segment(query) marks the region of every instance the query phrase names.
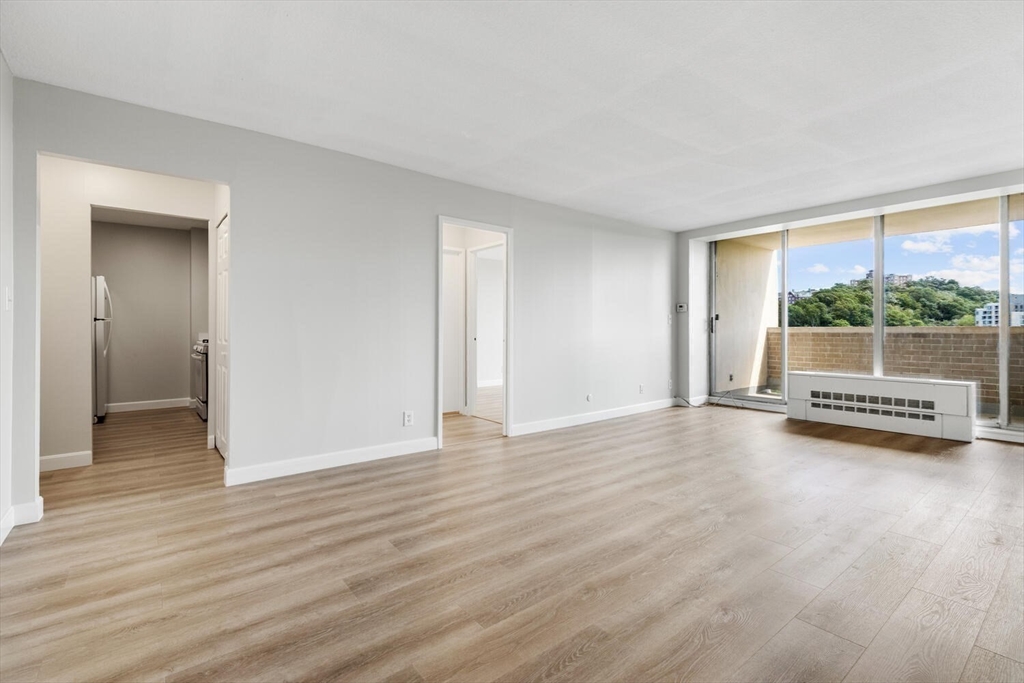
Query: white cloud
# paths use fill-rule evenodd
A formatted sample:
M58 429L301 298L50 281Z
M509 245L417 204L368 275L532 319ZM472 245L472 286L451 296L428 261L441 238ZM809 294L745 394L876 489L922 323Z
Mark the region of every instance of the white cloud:
M998 255L988 256L987 257L968 254L957 254L952 257L950 262L953 267L959 269L977 271L987 271L993 273L998 273L999 267L999 259Z
M952 246L950 243L950 236L946 233L935 233L917 237L916 239L904 241L900 246L904 251L913 253L930 254L948 252L952 251Z
M952 251L951 241L953 237L962 235L977 236L988 234L997 240L999 236L999 224L990 224L989 225L973 226L961 228L916 234L902 242L901 247L904 251L923 254L946 253ZM1016 238L1020 233L1019 229L1012 223L1009 227L1009 235L1011 239ZM968 242L968 248L976 248L976 242Z
M914 279L919 279L922 277L932 277L956 280L961 286L968 287L983 287L987 289L997 289L999 278L998 273L987 272L975 270L955 269L945 269L927 272L923 276L914 274Z
M824 264L820 263L815 263L813 266L806 268L806 271L810 273L826 273L830 272L829 267Z
M1015 256L1016 255L1024 255L1024 248L1019 248L1013 252Z
M866 274L868 270L866 267L859 265L854 265L848 272L857 275L862 275Z

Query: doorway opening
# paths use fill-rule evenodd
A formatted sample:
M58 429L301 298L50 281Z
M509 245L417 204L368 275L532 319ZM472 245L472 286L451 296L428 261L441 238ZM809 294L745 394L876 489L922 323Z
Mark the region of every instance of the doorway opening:
M227 370L227 231L228 188L224 185L108 166L101 164L42 155L38 156L41 282L40 391L40 479L54 492L66 482L95 481L99 491L108 471L127 466L137 469L139 486L156 485L167 467L203 484L222 476L227 457L227 384L217 388L218 372Z
M511 233L507 228L443 217L439 220L440 262L439 302L438 417L437 424L439 447L500 438L508 434L510 391L510 351Z

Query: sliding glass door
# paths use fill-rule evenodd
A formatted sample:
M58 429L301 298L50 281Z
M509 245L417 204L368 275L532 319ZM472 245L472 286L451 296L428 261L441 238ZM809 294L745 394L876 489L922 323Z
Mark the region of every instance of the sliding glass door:
M713 396L775 401L781 400L781 384L782 376L780 310L782 283L783 236L778 232L759 236L718 241L714 245L713 273L712 318L709 326L712 337L711 383Z

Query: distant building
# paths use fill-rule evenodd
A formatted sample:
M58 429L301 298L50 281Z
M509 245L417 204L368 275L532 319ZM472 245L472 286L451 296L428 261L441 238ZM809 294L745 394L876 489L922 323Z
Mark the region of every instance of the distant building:
M886 274L884 280L886 285L895 286L905 286L913 281L913 276L909 274ZM856 286L862 283L873 281L873 269L867 272L864 278L851 280L850 282L851 286Z
M819 290L813 289L807 289L805 290L790 291L787 296L789 304L793 304L800 300L809 298Z
M984 307L975 309L974 317L976 326L999 326L999 311L1000 307L998 302L986 304ZM1011 326L1024 326L1024 294L1010 294Z

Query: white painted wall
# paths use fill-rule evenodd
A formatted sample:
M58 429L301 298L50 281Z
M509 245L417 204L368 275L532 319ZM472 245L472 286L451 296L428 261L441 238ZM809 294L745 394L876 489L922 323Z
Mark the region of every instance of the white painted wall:
M13 291L13 109L14 85L13 76L4 57L0 52L0 544L13 525L12 494L12 366L13 311L8 309L4 300L7 291Z
M443 412L459 412L466 408L466 385L465 381L466 361L466 251L459 249L453 249L443 254L443 323L444 327L443 342L444 346L442 358L443 368Z
M92 236L92 275L104 275L110 291L114 316L108 354L109 387L108 404L116 404L190 398L191 309L191 282L192 246L191 231L94 222ZM204 298L201 313L206 316L206 303ZM202 255L204 268L206 252L204 242Z
M232 233L232 291L231 468L258 468L251 473L280 473L339 459L329 454L435 439L436 381L437 216L441 214L511 227L515 233L515 420L523 423L574 416L667 399L672 366L670 314L674 238L672 234L473 187L281 139L16 79L15 216L16 282L31 302L36 296L36 154L42 151L184 177L213 179L231 186ZM16 395L23 412L15 437L32 455L34 387L37 312L27 307L17 313ZM14 475L21 497L35 487L30 455ZM413 410L417 418L413 427L402 427L402 410ZM277 397L288 396L289 410L282 413ZM289 350L290 361L280 362L282 344ZM636 388L640 382L649 388L642 397ZM277 463L314 458L278 468Z
M504 359L505 283L504 245L475 252L476 304L477 372L476 381L478 387L497 386L502 384Z
M156 213L209 219L214 205L214 184L156 175L49 156L38 156L38 166L34 154L26 154L39 175L39 229L40 287L39 346L40 352L39 399L15 401L15 453L25 449L43 456L91 451L92 409L91 337L92 333L90 293L92 224L91 204ZM37 346L33 335L25 334L20 317L37 312L23 308L16 311L16 356L15 395L20 397L18 381L30 387L28 373L35 363L21 356ZM34 279L22 274L20 258L34 241L28 234L19 242L17 191L22 188L16 160L15 239L16 285L35 294ZM38 451L26 446L33 437L23 419L37 400L40 407ZM20 481L28 472L15 466L15 481ZM27 348L17 350L19 337ZM30 212L30 228L36 223ZM16 129L21 123L16 110Z

